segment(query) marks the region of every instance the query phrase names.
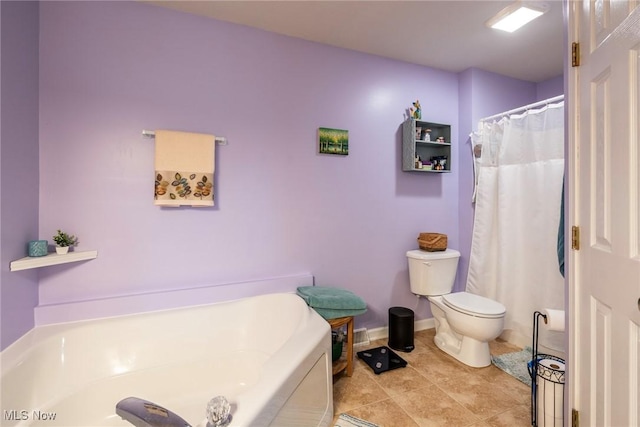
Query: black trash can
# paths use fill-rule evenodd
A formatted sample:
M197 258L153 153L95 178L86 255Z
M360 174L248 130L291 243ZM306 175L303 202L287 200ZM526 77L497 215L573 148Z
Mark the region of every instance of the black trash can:
M389 339L388 344L390 348L405 352L411 352L414 348L414 312L408 308L402 307L391 307L389 310Z

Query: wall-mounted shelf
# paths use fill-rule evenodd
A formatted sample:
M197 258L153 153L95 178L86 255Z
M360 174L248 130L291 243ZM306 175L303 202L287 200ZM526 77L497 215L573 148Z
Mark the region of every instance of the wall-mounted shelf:
M403 124L403 148L402 167L404 171L435 173L448 173L452 171L451 162L451 126L447 124L442 124L409 118ZM415 160L419 157L423 163L430 162L440 162L444 161L443 169L437 170L434 163L432 169L425 166L420 167ZM429 141L425 140L425 129L429 129ZM444 138L444 142L437 142L438 137Z
M10 262L10 271L17 271L43 267L62 264L81 261L93 259L97 257L98 252L95 250L93 251L75 251L62 255L60 255L54 252L41 257L26 257Z

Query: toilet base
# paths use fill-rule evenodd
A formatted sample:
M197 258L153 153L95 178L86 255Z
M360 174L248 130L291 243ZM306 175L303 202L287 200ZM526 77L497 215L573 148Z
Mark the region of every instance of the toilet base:
M480 318L461 313L446 306L442 301L442 296L429 297L430 306L436 325L436 333L434 340L437 347L466 365L477 368L485 367L491 365L491 356L488 343L499 336L503 329L504 317L492 318Z
M439 327L434 338L434 342L438 348L466 365L476 368L488 367L491 363L491 357L488 342L482 342L466 336L460 336L449 329L448 331L438 331Z

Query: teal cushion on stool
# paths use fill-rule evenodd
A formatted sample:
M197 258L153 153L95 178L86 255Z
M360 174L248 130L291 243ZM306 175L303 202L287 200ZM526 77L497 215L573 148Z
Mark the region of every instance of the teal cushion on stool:
M321 315L324 319L331 319L343 317L360 315L366 312L366 304L361 298L349 291L345 289L316 286L297 287L297 294L305 300L308 305Z

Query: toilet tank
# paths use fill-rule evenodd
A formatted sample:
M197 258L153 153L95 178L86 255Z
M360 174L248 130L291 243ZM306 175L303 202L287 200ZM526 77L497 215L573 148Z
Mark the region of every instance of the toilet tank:
M412 250L407 252L409 271L411 292L417 295L432 296L441 295L451 293L455 280L460 253L452 249L447 249L444 251L431 252L419 250Z

